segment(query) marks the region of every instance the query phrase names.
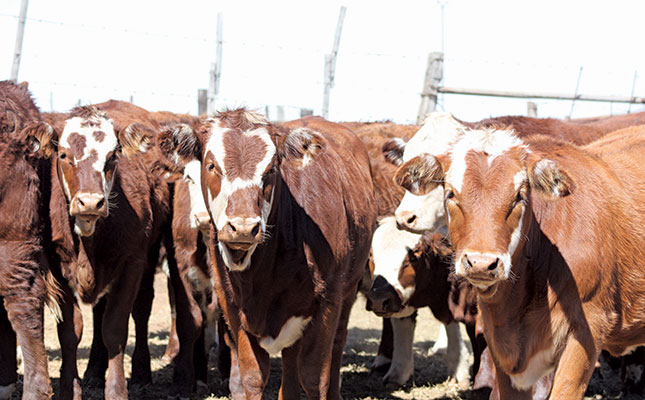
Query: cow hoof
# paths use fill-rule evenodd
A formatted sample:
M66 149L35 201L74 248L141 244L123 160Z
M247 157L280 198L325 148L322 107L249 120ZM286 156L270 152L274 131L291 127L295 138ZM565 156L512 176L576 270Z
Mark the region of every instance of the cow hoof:
M170 355L165 354L161 359L161 362L162 366L167 366L172 364L174 360L174 357Z
M391 364L391 359L379 354L374 360L370 368L371 369L371 373L379 373L383 374L387 372L390 368Z
M458 382L457 384L459 388L459 390L464 391L466 391L470 389L470 380L466 379L468 380L463 380Z
M4 386L0 386L0 400L6 400L10 399L14 391L15 385L14 383Z

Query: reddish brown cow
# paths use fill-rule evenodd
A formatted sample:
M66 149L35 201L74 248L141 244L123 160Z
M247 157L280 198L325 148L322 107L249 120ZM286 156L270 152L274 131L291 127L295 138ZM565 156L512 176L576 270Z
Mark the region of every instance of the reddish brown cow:
M43 158L51 154L53 129L48 125L39 125L40 113L27 90L26 85L17 85L8 81L1 81L0 89L0 299L0 399L10 399L17 379L16 338L21 342L24 364L23 399L49 399L52 394L47 365L47 359L43 338L43 313L45 301L53 308L57 308L57 288L50 273L43 249L43 238L47 227L46 208L42 206L43 182L39 176Z
M204 118L194 135L169 130L161 145L171 159L201 160L202 190L212 222L209 249L213 262L218 299L231 330L232 362L231 390L234 397L260 398L268 379L270 353L282 352L283 376L280 393L282 398L300 398L299 382L310 398L340 398L340 368L348 317L369 253L369 242L375 222L376 208L367 154L361 142L349 129L318 118L307 118L282 125L273 125L261 116L243 109L221 112L214 118Z
M510 131L489 129L469 131L458 140L447 157L419 156L403 165L397 175L398 182L418 193L423 193L443 182L450 235L455 253L455 271L477 286L486 338L497 367L497 380L501 398L529 398L531 386L542 376L555 371L551 398L582 399L601 349L624 355L645 342L645 273L641 261L645 255L645 173L640 160L645 143L645 126L638 126L615 132L583 148L542 136L521 140Z
M63 353L63 364L61 368L61 398L80 398L81 393L76 366L76 350L82 329L82 321L76 297L95 306L95 334L102 338L109 360L105 398L127 398L123 364L123 354L127 337L128 318L131 311L135 320L138 340L133 357L133 384L150 382L149 352L147 346L147 322L152 301L151 285L162 229L168 218L168 189L164 182L149 173L151 161L139 153L146 151L154 133L145 114L136 115L143 109L121 102L111 102L100 105L75 108L68 116L60 132L57 151L52 167L52 192L50 206L53 242L56 254L50 257L50 264L58 266L64 286L63 319L58 327ZM101 379L103 374L102 355L98 354L99 360L85 374ZM92 346L100 352L102 346Z

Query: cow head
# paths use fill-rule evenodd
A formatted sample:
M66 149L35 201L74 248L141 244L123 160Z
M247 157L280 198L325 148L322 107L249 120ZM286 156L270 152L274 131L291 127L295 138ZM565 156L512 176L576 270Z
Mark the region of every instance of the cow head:
M187 171L191 161L200 161L201 190L205 205L217 233L218 246L225 265L232 270L240 271L248 268L254 251L268 236L267 225L272 210L279 172L276 129L262 115L243 109L220 112L213 118L204 118L193 133L187 126L171 128L160 135L160 147L168 158L184 165Z
M69 215L75 218L74 231L81 236L91 236L94 232L97 220L108 216L110 196L115 177L119 157L122 153L131 156L139 152L145 152L151 135L143 127L133 124L117 132L112 121L105 112L93 106L86 106L73 109L66 121L58 142L57 152L58 156L57 165L58 177L69 205Z
M450 114L437 112L429 115L420 129L407 144L400 139L392 139L383 144L383 152L386 159L393 164L398 166L422 153L437 155L446 153L451 145L461 134L464 126ZM400 228L419 233L426 231L436 231L445 226L445 217L443 207L443 191L441 186L423 195L416 195L407 191L395 212L396 220Z
M455 269L457 274L465 277L477 288L493 293L497 283L513 277L512 265L520 254L527 236L531 216L530 203L531 192L552 198L565 197L574 190L574 182L567 173L554 162L529 151L526 145L509 130L484 129L466 132L454 145L450 154L443 157L428 155L419 156L403 164L397 173L396 180L413 193L423 194L443 183L444 199L450 237L455 253Z

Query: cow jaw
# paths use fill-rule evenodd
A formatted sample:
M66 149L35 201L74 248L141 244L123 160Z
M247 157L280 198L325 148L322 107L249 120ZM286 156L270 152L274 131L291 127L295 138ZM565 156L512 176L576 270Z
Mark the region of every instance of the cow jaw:
M94 215L79 215L75 217L74 229L75 233L80 236L87 237L93 235L96 225L97 219L98 221L98 216Z
M246 248L246 249L238 244L234 243L228 244L221 241L217 244L225 264L231 271L243 271L249 268L253 252L257 249L257 244L253 244Z

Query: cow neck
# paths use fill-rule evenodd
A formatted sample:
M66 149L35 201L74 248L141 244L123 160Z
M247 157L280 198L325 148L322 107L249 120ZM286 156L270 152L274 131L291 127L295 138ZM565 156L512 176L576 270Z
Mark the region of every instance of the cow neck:
M494 354L504 369L509 373L516 373L524 370L532 355L550 344L550 326L541 322L538 316L549 314L548 287L555 269L551 266L555 257L561 257L555 248L541 230L530 205L526 208L531 211L528 220L529 226L527 236L512 258L512 277L506 281L498 283L495 291L492 295L477 288L479 308L482 314L485 330L485 335Z

